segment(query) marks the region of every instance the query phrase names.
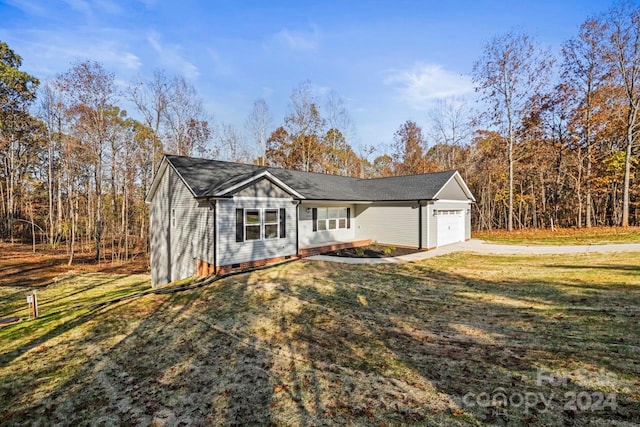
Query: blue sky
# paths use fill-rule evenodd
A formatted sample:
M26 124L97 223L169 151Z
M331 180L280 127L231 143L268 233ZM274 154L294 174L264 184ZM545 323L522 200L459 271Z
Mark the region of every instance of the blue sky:
M141 77L149 77L156 68L183 74L197 89L214 121L234 124L241 127L255 98L265 98L272 111L275 125L283 122L292 89L308 78L320 94L335 90L343 99L356 125L357 137L354 146L389 144L399 126L410 118L427 128L429 112L437 98L455 95L475 100L469 74L483 47L492 37L515 28L524 30L556 54L564 41L576 35L578 27L585 19L605 11L611 4L607 1L582 0L406 1L255 1L67 0L63 1L17 0L0 0L0 39L23 57L23 69L44 80L67 70L74 61L88 59L99 61L116 76L123 86Z

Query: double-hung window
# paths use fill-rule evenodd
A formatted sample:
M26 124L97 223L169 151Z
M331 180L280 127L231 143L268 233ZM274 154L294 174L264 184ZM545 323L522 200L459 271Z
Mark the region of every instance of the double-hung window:
M264 239L271 239L278 238L279 234L278 232L279 222L279 211L276 209L265 209L264 212Z
M258 209L247 209L244 211L245 235L245 240L260 240L262 232L261 231L261 211Z
M270 208L264 209L236 209L236 242L255 240L268 240L286 237L286 209L281 208L277 209Z
M313 208L313 219L314 231L336 230L341 229L346 229L350 228L350 208L333 207L331 208Z
M328 219L328 209L326 208L317 208L317 231L323 231L328 229L327 221Z

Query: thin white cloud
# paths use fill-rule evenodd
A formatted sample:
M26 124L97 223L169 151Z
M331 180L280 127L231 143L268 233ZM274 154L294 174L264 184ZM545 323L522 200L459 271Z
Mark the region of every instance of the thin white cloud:
M23 58L23 64L29 72L41 77L48 77L64 71L74 62L88 59L100 62L109 70L120 70L125 73L130 72L138 72L142 66L142 60L129 49L126 40L121 40L121 33L115 30L103 30L111 36L107 39L86 35L80 36L75 32L55 30L29 30L9 35L0 30L0 39L6 40Z
M65 0L65 3L74 10L83 13L87 18L91 18L93 15L93 11L91 6L88 1L82 0Z
M34 0L6 0L8 4L17 8L29 15L44 17L50 17L58 15L69 14L70 11L83 15L86 20L94 20L96 16L111 15L123 15L123 9L121 5L112 0L63 0L66 6L49 2L41 2Z
M139 57L131 52L121 50L118 46L112 43L105 43L103 46L103 51L97 55L97 59L102 62L104 62L121 65L130 70L139 70L142 64Z
M42 16L47 13L46 9L41 5L31 0L8 0L7 2L8 4L17 8L23 11L24 13Z
M275 34L275 40L291 49L291 50L304 52L305 51L317 51L319 46L319 32L317 26L313 25L310 30L292 30L285 28Z
M275 91L273 88L267 86L263 86L265 87L262 87L262 97L265 98L269 98L273 95Z
M309 89L311 90L312 94L318 97L323 97L328 94L331 90L331 88L327 86L324 86L316 84L312 82L311 81L308 85Z
M391 70L387 72L387 76L384 80L385 84L398 87L397 88L400 99L407 103L410 107L416 110L427 110L432 107L434 101L442 98L457 97L467 95L473 91L473 86L470 78L464 75L446 70L440 65L436 64L427 64L419 63L410 69L404 70Z
M147 8L150 9L155 8L158 2L158 0L137 0L141 3Z
M120 91L124 92L128 90L131 86L131 82L127 81L128 80L121 79L116 75L114 79L114 83L115 85ZM128 110L128 107L124 109Z
M207 67L210 72L220 75L227 76L234 75L235 71L232 62L220 55L217 51L212 48L207 48L206 51L211 62L210 66Z
M94 0L94 3L97 9L98 9L112 15L122 15L124 12L122 6L116 2L109 0Z
M178 44L162 44L160 34L153 31L148 34L147 39L148 42L159 57L159 61L167 67L171 69L179 72L184 75L187 79L193 80L197 79L200 74L198 68L192 63L182 56L180 52L181 48Z

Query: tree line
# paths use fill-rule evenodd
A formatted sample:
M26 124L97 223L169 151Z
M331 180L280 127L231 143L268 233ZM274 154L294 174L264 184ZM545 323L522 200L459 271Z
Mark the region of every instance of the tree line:
M44 240L49 246L65 246L71 263L77 251L94 253L99 261L123 261L147 250L148 209L143 202L163 153L205 157L366 178L459 169L477 198L473 219L475 229L565 227L590 227L594 225L637 225L640 218L640 190L634 174L638 166L638 137L640 101L640 9L628 3L617 3L605 13L585 21L556 57L524 32L513 31L495 37L486 44L470 72L479 98L475 107L460 99L441 99L425 119L425 127L410 119L400 125L390 146L353 146L357 132L343 100L334 92L321 96L307 80L291 92L288 114L276 125L267 103L259 98L253 103L242 128L213 121L195 87L179 75L170 75L162 70L125 88L99 63L88 60L73 64L67 71L43 82L21 70L22 58L5 43L0 43L0 238ZM134 119L122 106L134 106Z

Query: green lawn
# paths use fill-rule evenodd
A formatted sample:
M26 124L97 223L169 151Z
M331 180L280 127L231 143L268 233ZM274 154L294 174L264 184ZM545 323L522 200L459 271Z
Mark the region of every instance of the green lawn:
M492 243L524 245L592 245L618 243L640 243L640 227L594 227L592 228L556 228L555 230L547 229L540 230L536 229L530 229L516 230L509 232L504 230L484 231L473 231L472 236Z
M351 266L310 261L300 261L222 280L200 288L176 293L158 293L99 307L87 305L126 292L137 292L149 285L145 276L109 278L84 274L59 280L61 300L48 302L51 314L0 329L0 424L129 425L221 424L226 425L531 425L630 426L640 422L640 253L592 254L574 256L501 256L453 254L404 265ZM82 290L93 280L101 284L96 288ZM51 295L41 291L41 300L56 299Z

